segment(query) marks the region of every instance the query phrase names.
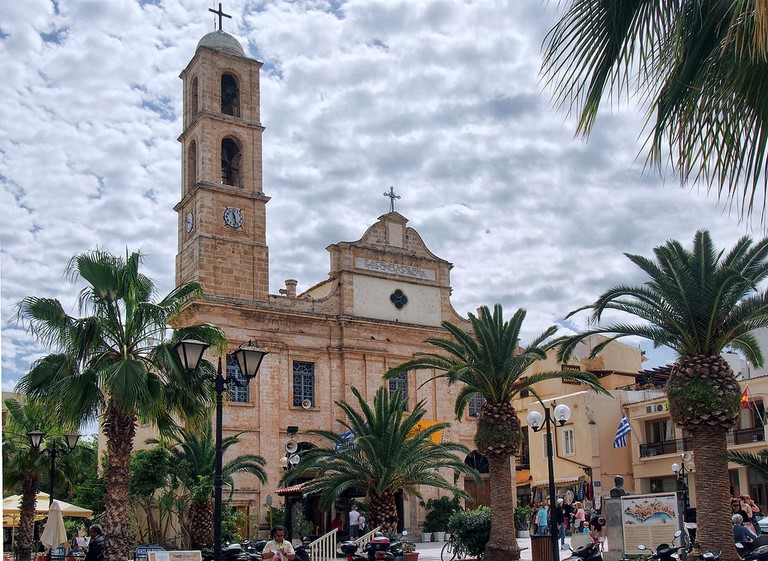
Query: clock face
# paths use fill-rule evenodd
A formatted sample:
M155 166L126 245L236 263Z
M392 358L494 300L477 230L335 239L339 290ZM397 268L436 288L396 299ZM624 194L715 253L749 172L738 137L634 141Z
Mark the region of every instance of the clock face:
M243 216L242 211L238 208L231 207L227 207L224 212L224 220L226 225L232 228L240 228L243 224Z
M187 233L191 232L194 226L194 216L192 212L188 212L186 215L185 225L186 231Z

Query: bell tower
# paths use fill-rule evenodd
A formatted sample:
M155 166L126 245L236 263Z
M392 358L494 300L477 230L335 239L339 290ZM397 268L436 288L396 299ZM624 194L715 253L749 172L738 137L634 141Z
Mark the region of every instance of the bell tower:
M182 185L180 202L174 207L178 214L178 251L176 259L176 284L194 281L201 282L207 297L245 301L267 301L269 287L268 248L266 244L266 203L270 200L262 191L262 134L264 129L260 121L260 62L247 57L237 39L219 29L204 36L198 44L194 56L180 76L183 81L183 131L179 138L182 148Z

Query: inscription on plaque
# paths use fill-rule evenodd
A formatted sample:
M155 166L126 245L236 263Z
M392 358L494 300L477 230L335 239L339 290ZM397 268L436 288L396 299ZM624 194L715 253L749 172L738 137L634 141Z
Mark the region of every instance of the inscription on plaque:
M357 257L355 263L356 268L365 270L382 272L407 277L428 280L435 280L436 276L434 270L427 269L419 267L401 265L369 259Z

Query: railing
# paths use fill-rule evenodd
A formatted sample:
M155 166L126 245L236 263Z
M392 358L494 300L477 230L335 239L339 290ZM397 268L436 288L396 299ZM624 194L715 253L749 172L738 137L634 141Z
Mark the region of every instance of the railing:
M336 559L336 547L337 529L334 529L313 541L309 544L311 561L328 561Z
M337 545L337 530L334 529L320 537L309 544L310 554L311 561L334 561L337 557L336 549ZM354 540L358 545L361 550L374 536L376 532L380 531L380 526L377 526L362 536Z
M641 458L667 454L678 454L690 449L691 442L689 438L684 438L682 439L668 440L660 442L640 445L640 456Z
M765 442L765 427L761 426L759 427L744 429L739 429L731 431L727 434L727 440L728 444L736 444L734 445L761 442Z

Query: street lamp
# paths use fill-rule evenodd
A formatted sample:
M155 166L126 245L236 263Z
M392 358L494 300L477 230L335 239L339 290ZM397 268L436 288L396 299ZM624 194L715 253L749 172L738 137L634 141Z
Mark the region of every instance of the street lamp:
M259 368L264 357L269 352L257 349L250 341L237 349L234 354L244 379L225 377L222 373L222 357L219 356L217 372L215 376L211 375L202 376L201 380L213 381L216 394L216 428L215 451L214 498L214 561L222 561L222 539L221 530L223 478L222 474L223 406L223 395L229 385L244 387L257 375ZM190 373L197 369L204 352L210 345L200 341L189 339L185 339L176 344L175 348L183 368Z
M60 444L58 440L54 437L50 445L43 449L40 449L45 433L39 429L30 431L27 434L32 447L37 453L47 453L51 458L50 469L49 498L49 506L53 504L54 496L55 464L58 453L70 454L75 448L80 436L79 434L69 434L65 435L65 439L66 447Z
M549 493L550 513L549 522L552 553L552 560L557 561L559 558L558 537L557 526L553 515L556 507L556 492L554 476L553 455L553 445L552 440L551 427L563 426L569 420L571 412L569 407L563 403L554 407L553 411L548 407L544 406L544 416L537 411L531 411L526 418L528 426L535 432L539 432L546 427L546 438Z
M676 477L676 490L682 494L677 496L681 498L678 504L682 506L679 518L679 528L684 535L686 534L685 519L690 506L689 495L689 489L688 474L693 470L686 464L691 461L692 456L690 452L682 453L680 465L676 462L671 465L671 468ZM683 547L682 554L683 561L687 558L686 550ZM690 541L693 542L695 538L695 533L694 536L689 536Z
M300 461L300 457L298 453L298 444L294 438L299 429L298 426L288 426L287 431L288 439L285 445L286 455L280 458L280 466L284 471L288 471L297 465ZM289 495L285 494L285 519L287 530L288 538L292 539L292 529L293 525L292 516L292 502Z

